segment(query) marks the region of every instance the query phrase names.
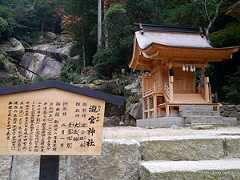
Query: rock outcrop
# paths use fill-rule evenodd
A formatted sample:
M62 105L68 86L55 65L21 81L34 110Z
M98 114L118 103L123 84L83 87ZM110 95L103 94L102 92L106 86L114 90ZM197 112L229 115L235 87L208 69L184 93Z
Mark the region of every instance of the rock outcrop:
M44 44L35 46L24 55L20 63L21 65L30 71L23 70L21 71L27 78L32 79L36 78L38 76L48 79L55 79L59 77L60 76L64 61L67 60L70 54L70 50L72 46L72 43L68 43L64 45L60 44L51 43L47 44Z
M7 41L1 44L0 47L1 50L6 52L9 56L15 59L20 60L23 55L24 55L25 51L25 49L23 45L20 41L15 38L12 38Z

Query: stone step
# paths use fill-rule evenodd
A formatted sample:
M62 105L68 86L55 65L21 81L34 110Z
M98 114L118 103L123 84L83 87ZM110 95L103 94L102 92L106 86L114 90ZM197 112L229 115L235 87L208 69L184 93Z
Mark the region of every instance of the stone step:
M207 124L211 125L212 123L212 125L221 126L237 126L238 124L237 118L230 118L219 116L188 116L184 117L184 123L187 124L193 125L196 124L203 124L207 125Z
M222 136L202 135L196 134L194 135L182 136L154 137L146 139L140 141L141 147L140 145L142 160L146 161L159 160L174 160L172 161L187 160L191 161L200 160L213 160L225 158L240 158L239 143L240 145L240 136Z
M212 179L221 180L225 180L229 179L234 180L240 180L240 159L225 159L223 160L217 160L195 161L146 161L141 163L141 176L140 180L167 180L165 179L172 180L214 180Z
M184 117L185 116L197 115L202 116L200 115L207 116L220 116L220 111L218 110L214 110L213 106L211 105L183 105L179 107L179 109L180 115Z
M155 128L164 128L179 127L183 127L184 125L184 121L182 117L163 117L159 118L145 119L137 120L137 127L152 129Z

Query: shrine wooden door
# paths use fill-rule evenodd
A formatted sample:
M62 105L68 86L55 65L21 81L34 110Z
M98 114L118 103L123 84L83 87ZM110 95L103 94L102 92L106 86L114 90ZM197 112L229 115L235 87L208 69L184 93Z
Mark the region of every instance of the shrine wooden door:
M175 69L174 84L174 93L179 94L188 94L195 93L195 74L192 72L183 72L181 68L177 68Z

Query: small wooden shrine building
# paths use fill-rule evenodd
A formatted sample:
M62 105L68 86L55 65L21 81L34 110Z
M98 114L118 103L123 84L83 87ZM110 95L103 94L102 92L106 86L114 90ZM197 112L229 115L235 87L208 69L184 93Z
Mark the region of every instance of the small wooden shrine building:
M209 43L205 35L194 29L190 28L182 28L148 25L144 25L140 24L140 30L135 33L133 55L129 67L135 70L139 70L143 72L141 76L142 84L143 110L143 118L153 118L165 116L177 116L180 105L214 105L217 109L217 104L212 104L212 94L208 76L207 76L205 71L209 63L216 62L221 62L232 58L233 54L240 49L236 47L220 48L213 48Z

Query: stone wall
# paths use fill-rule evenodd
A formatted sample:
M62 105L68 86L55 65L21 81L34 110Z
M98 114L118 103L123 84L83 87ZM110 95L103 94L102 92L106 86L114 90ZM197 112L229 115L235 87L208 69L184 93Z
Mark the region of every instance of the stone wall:
M140 143L134 140L104 140L102 154L101 156L60 156L59 180L125 180L138 180L140 172L140 163L141 159L140 150ZM40 156L0 156L0 180L39 180Z
M236 117L240 123L240 105L224 105L220 108L220 112L222 116L229 117Z

